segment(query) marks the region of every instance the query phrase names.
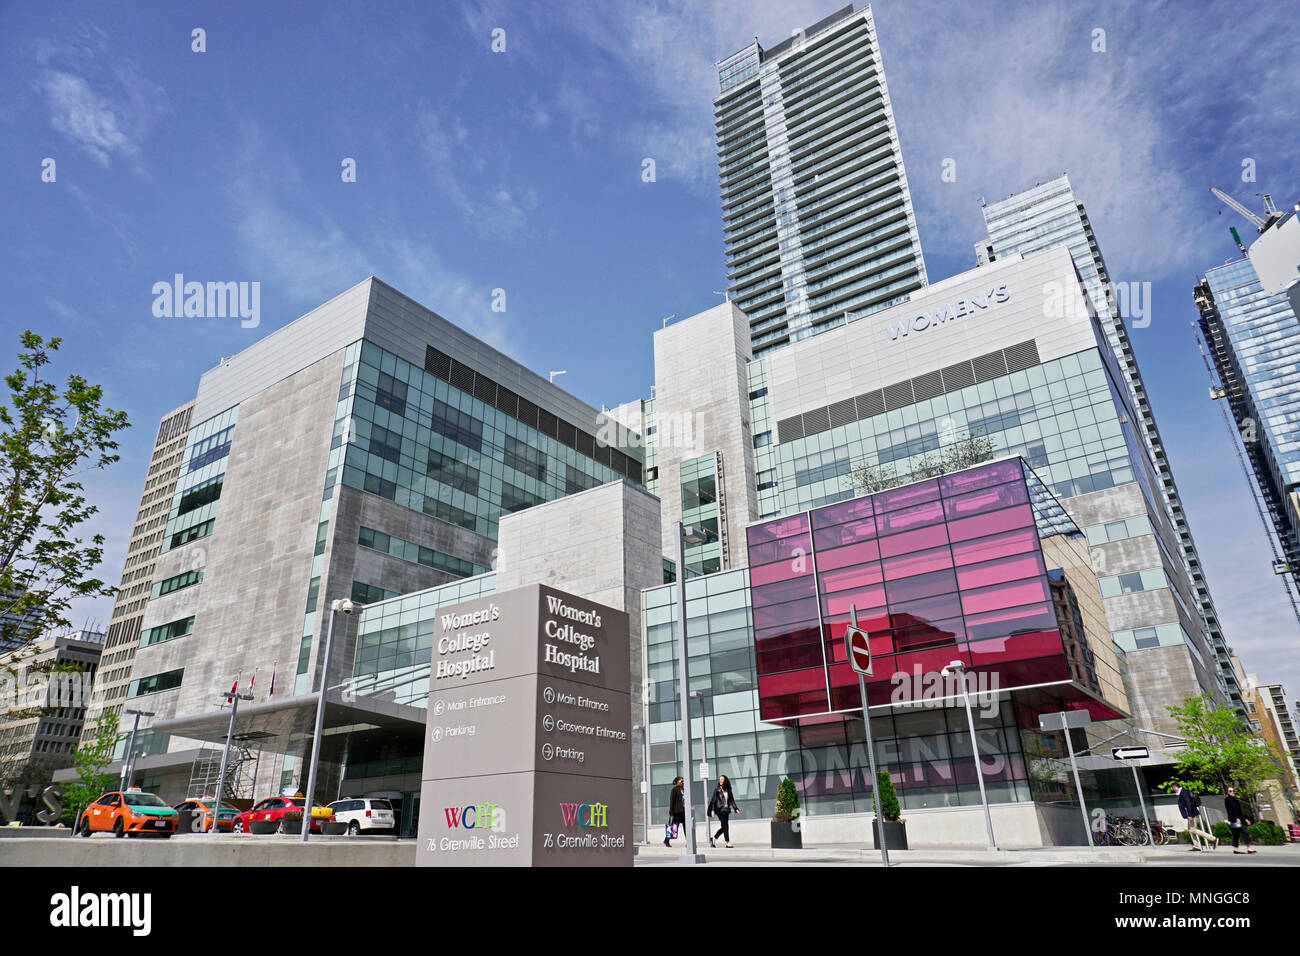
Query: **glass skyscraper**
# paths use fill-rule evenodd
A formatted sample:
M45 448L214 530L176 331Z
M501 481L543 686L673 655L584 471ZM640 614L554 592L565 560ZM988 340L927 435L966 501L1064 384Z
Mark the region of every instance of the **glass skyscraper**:
M1194 293L1200 315L1200 326L1234 417L1293 582L1300 584L1300 519L1297 515L1300 481L1300 323L1286 293L1266 294L1249 259L1242 259L1207 271Z
M720 92L714 103L729 293L747 317L755 355L898 303L928 282L871 9L854 10L851 4L768 50L755 42L718 63Z
M981 266L1017 253L1026 255L1059 246L1067 247L1107 340L1114 353L1129 403L1136 415L1134 424L1151 458L1164 506L1178 535L1180 551L1196 593L1196 601L1215 652L1218 676L1238 712L1245 712L1222 632L1169 462L1144 385L1125 321L1118 304L1123 302L1116 292L1084 206L1077 198L1065 173L1055 178L982 207L989 237L976 244L977 262Z

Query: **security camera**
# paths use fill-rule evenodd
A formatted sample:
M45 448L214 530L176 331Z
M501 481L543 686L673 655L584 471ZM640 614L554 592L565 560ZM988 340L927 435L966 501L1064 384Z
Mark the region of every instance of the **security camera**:
M949 676L952 671L964 669L964 663L959 660L952 661L941 670L941 676Z
M354 612L355 606L352 601L344 599L334 602L334 610L345 614L350 615Z

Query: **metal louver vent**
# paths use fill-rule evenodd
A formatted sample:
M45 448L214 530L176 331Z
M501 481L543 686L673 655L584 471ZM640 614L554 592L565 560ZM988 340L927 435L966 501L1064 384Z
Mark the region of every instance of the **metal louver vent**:
M777 422L777 430L778 442L785 443L804 437L805 433L801 416L797 415Z
M951 392L975 384L975 377L969 360L965 360L942 369L942 375L945 392Z
M850 398L830 405L828 410L830 427L832 428L848 424L858 419L854 399Z
M473 396L477 399L489 405L494 405L496 397L496 382L481 375L476 375L473 390Z
M913 390L916 401L921 401L938 396L943 393L943 382L939 370L915 377L912 381Z
M976 382L985 382L1007 374L1006 364L1001 350L980 356L972 360Z
M809 434L813 434L830 429L829 411L827 407L823 407L806 412L803 416L805 431Z
M883 413L885 409L883 391L877 390L857 396L856 405L860 418L866 418Z
M1031 340L1026 342L1011 346L1004 350L1006 365L1009 372L1020 371L1038 365L1040 361L1035 341Z
M472 393L474 377L474 373L472 369L452 359L449 381L456 388L466 393Z
M890 410L914 403L911 380L884 387L883 393L886 410Z
M430 346L426 346L425 370L444 381L450 380L451 360L449 356Z

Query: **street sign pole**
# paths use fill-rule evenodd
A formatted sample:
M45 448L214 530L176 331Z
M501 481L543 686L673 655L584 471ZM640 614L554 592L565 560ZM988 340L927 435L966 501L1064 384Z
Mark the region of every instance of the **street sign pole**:
M1092 830L1086 808L1085 801L1077 766L1069 725L1065 723L1065 712L1061 713L1065 736L1070 758L1073 776L1080 804L1081 811L1090 848L1095 848L1095 842L1092 835Z
M1149 756L1148 748L1129 747L1127 748L1112 748L1112 757L1118 761L1128 761L1132 771L1145 826L1149 841L1154 845L1154 835L1151 829L1150 820L1146 809L1142 785L1137 768L1137 761Z
M1142 786L1138 774L1136 761L1131 766L1137 791L1147 835L1150 842L1154 846L1154 835L1151 829L1149 817L1148 817L1142 790Z
M860 669L854 654L852 639L854 632L859 632L856 605L851 607L851 628L846 634L846 648L849 662L857 674L859 686L872 788L874 808L883 866L889 868L889 860L885 827L879 792L879 786L869 714L868 700L864 672ZM868 660L866 665L865 674L871 674L873 667L869 657L869 643L868 645Z

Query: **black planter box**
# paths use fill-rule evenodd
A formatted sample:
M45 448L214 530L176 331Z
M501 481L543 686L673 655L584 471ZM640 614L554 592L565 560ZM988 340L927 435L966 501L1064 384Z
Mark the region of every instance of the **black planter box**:
M323 823L323 831L324 835L342 835L346 833L348 828L348 824L338 821L330 820Z
M249 822L249 829L252 834L271 834L277 832L278 826L278 821L262 820L254 820Z
M282 818L276 832L288 834L301 834L304 823L301 821L294 821L286 820Z
M771 820L771 846L775 849L802 849L802 835L801 830L796 829L793 821L780 822Z
M889 850L908 850L905 822L898 821L885 821L885 834ZM876 849L880 849L880 840L878 822L873 820L873 842Z

